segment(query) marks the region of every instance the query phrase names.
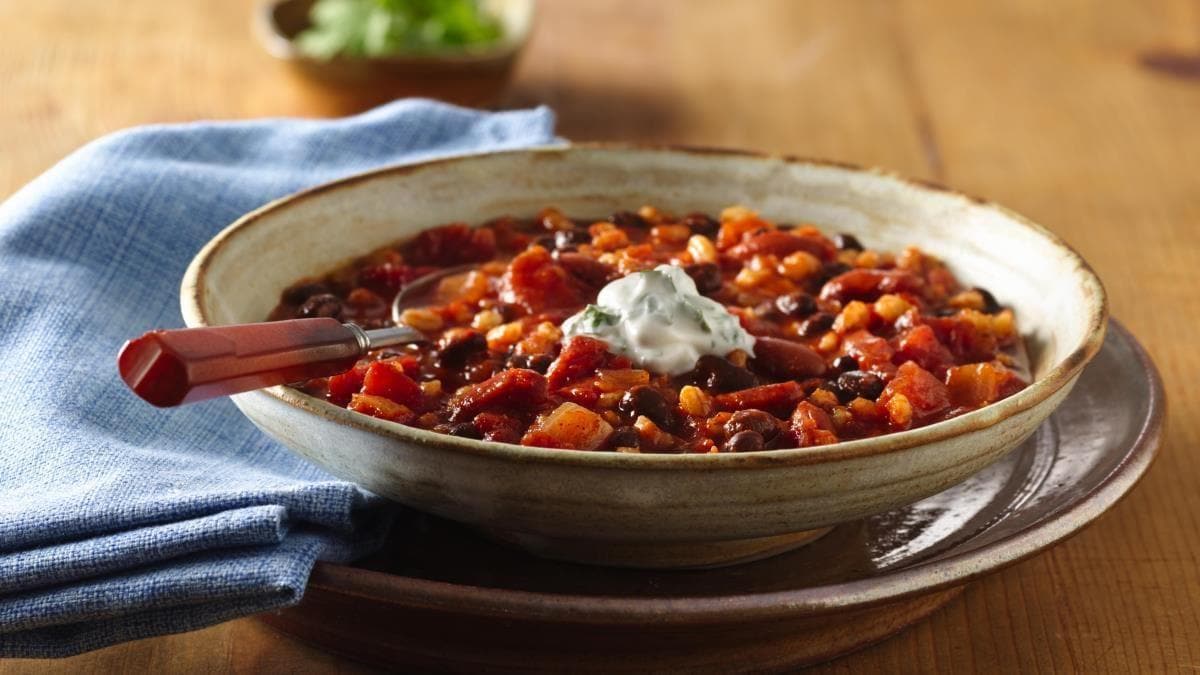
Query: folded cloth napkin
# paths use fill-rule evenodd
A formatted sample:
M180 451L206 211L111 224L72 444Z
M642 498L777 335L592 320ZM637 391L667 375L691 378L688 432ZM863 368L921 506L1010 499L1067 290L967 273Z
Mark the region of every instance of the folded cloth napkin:
M257 431L226 399L166 410L153 409L127 391L115 371L115 356L123 341L155 327L181 326L176 289L189 260L212 235L248 210L298 189L375 167L452 154L553 143L553 115L547 108L487 114L421 100L399 101L355 117L329 121L285 119L144 127L107 136L74 153L0 205L0 657L63 656L130 639L181 631L298 602L315 560L346 561L367 552L383 538L389 511L380 499L307 463Z

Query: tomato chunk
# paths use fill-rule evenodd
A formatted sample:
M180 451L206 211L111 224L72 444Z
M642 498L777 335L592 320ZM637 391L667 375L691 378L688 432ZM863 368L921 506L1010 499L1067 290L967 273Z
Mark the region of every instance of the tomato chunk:
M806 401L801 401L796 407L791 417L791 431L795 441L801 447L806 447L836 443L838 439L833 430L833 423L827 412L821 408Z
M462 223L453 223L423 231L405 247L404 254L410 264L447 267L474 262L484 262L495 257L497 249L495 233L487 227L474 228Z
M354 394L347 407L357 412L379 418L403 424L411 423L416 417L415 413L407 407L384 397L367 394Z
M903 428L928 422L950 407L950 398L946 385L929 372L915 363L910 361L900 366L895 376L885 387L878 401L888 410L893 425Z
M714 403L719 410L735 411L753 408L763 410L778 410L782 408L790 408L805 395L803 388L796 381L787 381L778 383L768 384L723 394L713 397Z
M565 344L560 355L550 366L547 372L548 385L551 390L557 390L575 380L587 376L593 375L598 368L602 367L608 354L607 345L602 341L586 336L573 336Z
M555 308L576 307L584 303L590 295L581 282L555 261L545 249L539 246L532 246L512 260L500 283L500 299L505 302L522 306L530 313L534 314Z
M363 382L363 393L375 396L380 396L412 408L420 406L422 401L422 391L419 384L412 379L405 373L404 364L396 360L386 360L372 363L367 369Z
M939 377L944 377L947 371L954 363L954 355L938 339L934 331L929 325L920 324L900 336L897 340L897 347L894 359L897 362L912 361Z
M490 408L499 407L512 409L539 405L545 401L547 396L546 378L533 370L513 368L501 372L480 383L469 386L450 400L448 406L451 411L450 420L457 422L470 420L478 413Z

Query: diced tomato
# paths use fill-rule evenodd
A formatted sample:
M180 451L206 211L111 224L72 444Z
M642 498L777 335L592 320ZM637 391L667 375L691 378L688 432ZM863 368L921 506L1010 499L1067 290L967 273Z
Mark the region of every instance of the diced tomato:
M403 405L381 396L366 394L354 394L347 407L357 412L379 418L403 424L407 424L413 421L416 416L412 410Z
M915 327L899 336L896 340L896 352L892 362L899 363L906 361L913 361L939 378L944 378L947 370L955 364L953 354L938 340L934 331L930 326L922 324Z
M714 403L718 409L730 411L749 409L756 409L770 411L778 411L785 408L789 409L804 396L804 391L800 384L794 381L786 381L778 383L768 384L718 395L713 398Z
M895 352L888 341L865 330L860 329L847 334L843 339L843 348L845 353L855 358L860 370L872 372L885 377L889 377L895 373L896 368L893 362Z
M366 372L363 382L363 393L375 396L380 396L412 408L420 407L422 400L422 391L419 384L406 374L402 363L395 360L384 360L370 364Z
M967 310L950 317L929 317L925 319L937 335L939 339L960 361L975 362L991 360L999 347L997 337L992 332L981 327L982 321L972 321L971 317L987 316Z
M482 262L490 260L495 257L497 249L495 233L487 227L472 228L462 223L454 223L425 230L419 234L404 248L404 256L411 264L447 267L474 262Z
M805 251L825 261L833 260L836 255L836 246L828 239L818 234L798 233L779 230L773 230L751 236L728 250L728 255L736 259L745 261L756 255L774 255L781 258L797 251Z
M528 446L588 450L600 449L614 429L598 414L575 403L567 402L537 420L523 437L521 443Z
M739 244L748 235L755 232L775 230L775 226L767 221L754 217L748 217L723 222L720 226L715 244L719 249L724 250Z
M903 396L911 407L912 422L917 424L925 423L950 407L950 396L946 385L928 371L910 360L899 367L895 376L885 387L877 402L890 409L889 404L894 397Z
M556 390L556 394L567 400L589 408L595 406L599 399L601 393L592 381L582 381Z
M548 387L552 390L556 390L577 379L594 374L596 370L604 365L608 352L605 342L586 336L573 336L567 341L558 357L550 366L547 372Z
M353 394L360 393L369 363L361 360L351 370L330 377L328 383L328 394L330 402L343 407L349 403Z
M954 405L967 408L977 408L1008 396L1024 387L1024 382L1012 371L999 363L985 362L950 368L946 376L946 383L950 398Z
M366 268L359 271L357 277L359 283L386 296L394 295L398 291L413 281L437 270L434 266L412 266L390 262Z
M832 444L839 440L833 430L833 423L828 413L819 407L807 401L801 401L794 410L790 420L792 434L797 444L801 447L805 447Z
M533 314L556 308L576 308L589 298L590 294L579 280L554 261L548 252L540 246L532 246L514 258L500 282L500 298L503 302L520 305Z
M449 401L450 419L457 422L470 420L484 410L495 407L517 409L539 405L545 401L547 396L547 386L545 377L533 370L515 368L502 371L482 382L468 387Z
M524 425L516 418L508 415L491 412L482 412L475 416L473 421L476 428L482 435L485 440L497 442L516 443L520 441Z

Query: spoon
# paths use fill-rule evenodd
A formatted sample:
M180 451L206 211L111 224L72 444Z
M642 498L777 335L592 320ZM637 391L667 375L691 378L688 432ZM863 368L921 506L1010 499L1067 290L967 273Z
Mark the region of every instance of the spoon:
M401 314L441 279L471 269L472 265L461 265L424 276L404 287L392 301L391 314L394 327L366 330L352 323L342 323L332 318L309 318L246 324L151 331L124 344L117 357L118 369L123 380L134 393L154 406L167 407L345 372L371 350L394 345L427 341L425 334L401 322Z

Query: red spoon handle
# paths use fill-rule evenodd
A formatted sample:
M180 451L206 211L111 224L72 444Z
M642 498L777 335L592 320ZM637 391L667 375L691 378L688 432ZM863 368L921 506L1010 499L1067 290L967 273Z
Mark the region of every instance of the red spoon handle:
M122 378L136 394L153 405L166 407L343 372L350 369L363 352L355 331L332 318L314 318L254 324L152 331L125 343L118 356L118 368Z

